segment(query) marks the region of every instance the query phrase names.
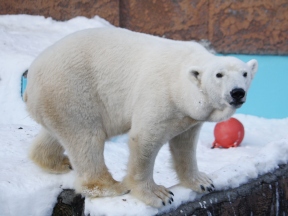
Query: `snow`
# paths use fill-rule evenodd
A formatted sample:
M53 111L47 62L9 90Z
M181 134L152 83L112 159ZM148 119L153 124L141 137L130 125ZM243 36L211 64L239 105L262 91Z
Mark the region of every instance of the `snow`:
M42 50L67 34L84 28L101 27L113 27L107 22L97 16L91 19L78 17L65 22L59 22L39 16L17 15L5 15L0 17L0 115L0 203L1 215L33 215L37 216L51 215L57 197L63 188L73 188L75 174L72 170L69 174L57 175L44 172L29 160L27 153L32 140L38 132L40 128L28 115L20 95L21 78L22 74L29 66L33 60ZM245 130L245 137L240 147L227 149L211 149L213 141L213 130L216 123L205 123L199 138L197 159L200 170L207 173L213 180L217 190L233 188L245 183L261 174L273 171L279 164L288 163L288 118L282 119L268 119L238 114L234 116L243 123ZM175 172L172 168L171 157L166 143L157 156L154 172L154 178L156 182L170 188L175 195L173 204L160 209L156 209L146 205L129 194L117 197L90 199L85 199L85 213L92 215L152 215L175 208L184 202L196 200L201 196L189 189L179 186ZM125 176L128 157L127 134L108 140L105 147L105 157L107 165L116 180L120 180Z

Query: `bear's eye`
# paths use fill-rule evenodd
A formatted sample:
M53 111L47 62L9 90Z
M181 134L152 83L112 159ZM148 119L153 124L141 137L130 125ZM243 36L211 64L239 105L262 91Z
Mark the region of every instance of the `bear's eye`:
M193 69L192 74L197 78L199 76L199 72L198 71L194 71Z
M247 77L247 72L244 72L243 75L245 77Z
M223 74L221 73L217 73L216 76L218 78L222 78L223 76Z

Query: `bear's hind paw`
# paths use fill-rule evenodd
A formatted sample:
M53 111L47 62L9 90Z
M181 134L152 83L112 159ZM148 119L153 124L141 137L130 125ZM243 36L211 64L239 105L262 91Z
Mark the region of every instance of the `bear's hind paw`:
M52 168L50 172L52 172L58 174L63 174L68 172L72 170L72 167L70 163L69 158L66 156L64 156L62 161Z
M53 160L45 160L41 161L37 160L34 159L34 162L44 170L50 173L57 174L62 174L67 173L72 170L72 166L71 165L68 157L66 156L62 157L64 158L59 159L57 158Z
M91 198L102 197L118 196L126 194L130 192L130 190L125 187L122 183L115 181L114 183L106 184L95 182L89 184L85 184L82 188L81 193L86 196Z

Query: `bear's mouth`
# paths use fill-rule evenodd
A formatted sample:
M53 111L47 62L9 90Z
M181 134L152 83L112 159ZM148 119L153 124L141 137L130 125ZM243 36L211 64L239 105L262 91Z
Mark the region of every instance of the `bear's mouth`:
M245 101L238 100L234 100L228 104L230 104L230 105L236 108L240 108L245 102Z

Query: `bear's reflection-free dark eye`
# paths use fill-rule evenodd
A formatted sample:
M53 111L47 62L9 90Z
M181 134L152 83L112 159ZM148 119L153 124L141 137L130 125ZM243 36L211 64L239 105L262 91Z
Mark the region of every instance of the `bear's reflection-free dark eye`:
M194 71L193 69L192 74L197 78L199 74L199 72L198 71Z
M243 75L245 77L247 77L247 72L244 72Z
M217 73L216 76L218 78L222 78L223 76L223 74L219 73Z

